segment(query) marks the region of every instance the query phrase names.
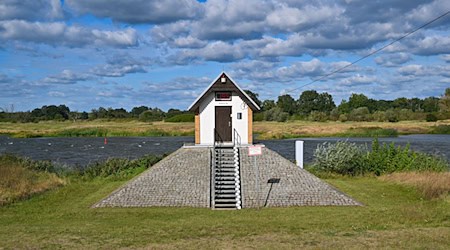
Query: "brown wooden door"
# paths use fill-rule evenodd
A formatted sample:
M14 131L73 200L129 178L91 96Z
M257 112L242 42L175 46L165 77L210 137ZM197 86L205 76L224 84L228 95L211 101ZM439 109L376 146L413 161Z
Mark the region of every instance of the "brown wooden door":
M232 126L231 111L231 107L229 106L216 106L215 109L215 141L224 142L231 142L232 140Z

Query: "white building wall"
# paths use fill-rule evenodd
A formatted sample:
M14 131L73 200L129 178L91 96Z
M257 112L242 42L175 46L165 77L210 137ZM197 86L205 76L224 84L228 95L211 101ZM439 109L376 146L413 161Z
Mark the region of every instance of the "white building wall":
M235 93L233 93L231 101L215 101L215 93L210 93L200 105L199 107L200 117L200 145L213 145L214 141L215 112L215 106L232 106L232 136L235 128L238 133L241 139L241 144L248 144L248 107L244 101ZM242 113L242 119L238 120L237 117L237 113Z

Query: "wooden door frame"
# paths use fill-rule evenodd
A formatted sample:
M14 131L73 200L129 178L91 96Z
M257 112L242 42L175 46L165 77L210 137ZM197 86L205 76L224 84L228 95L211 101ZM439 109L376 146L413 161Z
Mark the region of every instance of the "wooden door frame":
M232 126L233 128L231 113L232 115L232 106L215 106L215 113L214 111L215 116L215 120L214 127L215 127L214 134L214 141L217 142L217 141L222 142L232 142L233 138L232 137ZM218 118L220 119L217 114L218 110L218 109L229 110L229 113L227 119L222 119L223 122L229 122L229 124L228 129L222 129L226 127L225 123L221 128L218 129L219 126L217 126L220 121Z

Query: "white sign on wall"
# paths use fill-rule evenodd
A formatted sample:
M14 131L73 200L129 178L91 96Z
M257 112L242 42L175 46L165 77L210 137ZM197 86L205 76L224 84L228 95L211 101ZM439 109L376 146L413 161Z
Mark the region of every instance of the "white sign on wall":
M248 149L248 155L250 156L261 155L262 153L262 146L249 146Z

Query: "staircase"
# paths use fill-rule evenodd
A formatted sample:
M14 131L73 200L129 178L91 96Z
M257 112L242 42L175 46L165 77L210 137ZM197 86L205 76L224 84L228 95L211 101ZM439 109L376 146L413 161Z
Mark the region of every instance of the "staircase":
M212 186L211 205L213 209L219 209L230 210L241 209L241 193L239 161L239 151L237 147L225 147L215 147L213 150L212 168L213 172L211 178L215 181L211 182Z

